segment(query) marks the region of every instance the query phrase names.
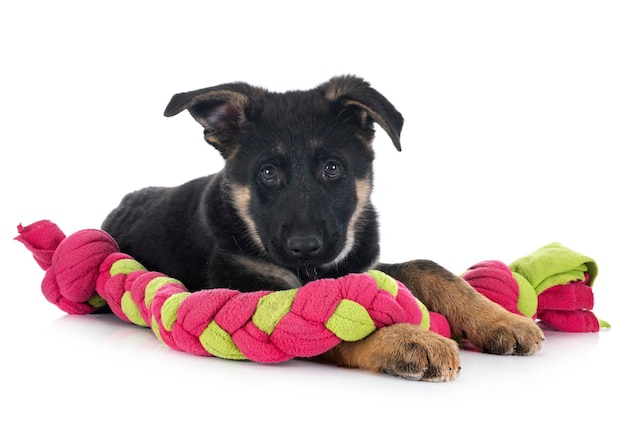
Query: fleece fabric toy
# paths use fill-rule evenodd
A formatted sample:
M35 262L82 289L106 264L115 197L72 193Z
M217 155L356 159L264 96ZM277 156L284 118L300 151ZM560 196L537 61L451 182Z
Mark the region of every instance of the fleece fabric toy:
M430 311L402 284L379 271L350 275L337 279L323 279L311 282L298 289L274 292L264 291L245 293L229 289L218 289L189 292L180 281L157 272L148 271L129 255L120 252L113 238L104 231L95 229L82 230L67 237L56 224L44 219L26 227L18 226L18 240L30 250L40 267L46 271L42 284L42 292L47 299L69 314L89 314L108 306L120 319L141 326L150 327L159 340L174 349L200 355L268 363L282 362L297 357L312 357L327 351L342 341L355 341L364 338L377 329L396 323L411 323L420 325L444 336L451 337L450 325L442 315Z
M90 314L107 307L122 320L152 329L157 338L173 349L201 355L269 363L281 362L297 357L312 357L327 351L342 341L356 341L364 338L379 328L398 323L414 323L447 337L452 337L449 323L443 315L428 310L403 284L378 271L350 275L337 279L323 279L311 282L298 289L274 292L264 291L245 293L228 289L216 289L189 293L182 283L161 273L149 271L130 256L121 252L112 237L102 230L92 229L82 230L67 237L54 223L44 220L25 227L19 225L16 239L26 246L45 273L41 289L46 299L69 314ZM512 312L539 320L558 330L570 332L594 332L611 325L596 317L593 311L592 285L599 271L595 261L558 243L552 243L508 265L498 260L483 261L471 267L461 276L480 293Z
M560 243L554 242L543 247L530 254L515 261L509 265L497 260L484 261L471 267L461 276L479 292L511 312L539 320L557 330L568 332L596 332L603 328L611 327L608 323L596 317L593 312L594 300L592 286L598 272L597 264L593 259L567 248Z

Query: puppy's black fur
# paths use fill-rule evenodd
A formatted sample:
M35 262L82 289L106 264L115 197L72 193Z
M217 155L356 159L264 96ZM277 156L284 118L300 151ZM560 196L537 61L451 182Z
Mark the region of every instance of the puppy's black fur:
M180 280L191 290L222 287L244 291L293 288L316 278L333 277L369 270L377 261L379 253L377 216L371 202L374 122L378 122L388 133L398 149L403 119L400 113L378 92L361 79L350 76L336 77L315 89L277 94L242 83L227 84L174 96L165 112L168 117L187 109L205 129L205 139L222 153L226 162L223 170L210 176L196 179L175 188L148 188L126 196L119 207L110 214L102 226L118 241L122 250L132 255L150 269L161 271Z
M339 276L379 268L403 283L430 309L446 316L455 336L463 336L477 348L490 353L526 355L540 350L544 335L533 320L514 315L477 293L466 282L433 262L421 260L395 264L379 264L378 221L371 200L374 152L372 146L376 122L386 133L399 151L403 118L391 103L365 81L355 76L338 76L308 91L272 92L243 83L232 83L175 95L164 112L168 117L186 110L204 127L204 139L221 153L226 163L220 172L172 188L154 187L130 193L101 225L117 240L121 249L149 268L181 280L190 291L213 288L229 288L243 291L292 289L314 279ZM416 325L398 324L380 329L359 342L343 342L319 358L344 366L389 373L411 379L445 381L453 379L461 369L457 343Z

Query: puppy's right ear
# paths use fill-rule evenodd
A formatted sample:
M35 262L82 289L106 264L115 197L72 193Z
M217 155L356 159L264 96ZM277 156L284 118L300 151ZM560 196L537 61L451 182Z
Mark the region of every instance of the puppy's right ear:
M255 93L263 90L244 83L231 83L174 95L165 110L164 115L168 117L174 116L184 110L188 110L195 120L204 127L204 137L206 141L220 151L223 157L227 159L234 153L238 143L238 134L246 123L246 109Z

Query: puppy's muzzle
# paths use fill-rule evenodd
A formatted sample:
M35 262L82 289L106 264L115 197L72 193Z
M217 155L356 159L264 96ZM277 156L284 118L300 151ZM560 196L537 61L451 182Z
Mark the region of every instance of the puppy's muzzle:
M307 260L316 257L321 251L324 245L324 242L322 237L318 235L299 235L288 237L285 243L285 250L290 257L301 260Z

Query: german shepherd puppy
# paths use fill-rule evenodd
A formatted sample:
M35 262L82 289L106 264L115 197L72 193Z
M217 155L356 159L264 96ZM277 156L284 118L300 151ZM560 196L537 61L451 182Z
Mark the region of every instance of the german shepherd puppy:
M462 338L481 351L496 354L530 355L540 350L544 341L543 333L533 320L513 314L482 296L459 277L431 261L418 260L397 264L379 264L379 238L377 215L371 201L374 122L384 130L399 151L403 117L385 97L358 76L337 76L311 90L276 93L241 82L231 83L174 95L164 113L168 118L187 109L204 128L204 139L221 153L226 163L222 171L172 188L150 187L126 195L101 226L117 240L122 251L130 254L150 270L159 271L182 281L190 291L220 287L244 291L293 289L317 278L336 277L377 268L405 284L428 308L447 316L455 337ZM398 324L378 330L359 342L343 342L317 359L343 366L382 372L414 380L443 381L453 380L460 370L459 343L414 325Z

